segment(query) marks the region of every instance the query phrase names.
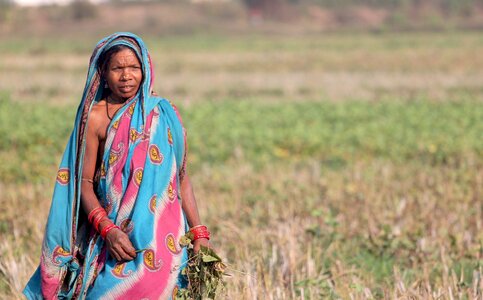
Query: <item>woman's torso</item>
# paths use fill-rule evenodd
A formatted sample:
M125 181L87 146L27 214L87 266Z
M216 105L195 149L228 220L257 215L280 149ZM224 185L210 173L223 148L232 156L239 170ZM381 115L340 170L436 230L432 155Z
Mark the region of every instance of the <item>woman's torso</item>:
M95 173L94 180L97 184L100 176L101 165L102 165L106 139L109 125L117 111L123 106L124 106L127 101L125 103L115 104L107 103L106 100L102 100L93 106L91 113L91 117L93 120L92 124L96 127L96 131L98 140L98 147L96 163L96 169Z

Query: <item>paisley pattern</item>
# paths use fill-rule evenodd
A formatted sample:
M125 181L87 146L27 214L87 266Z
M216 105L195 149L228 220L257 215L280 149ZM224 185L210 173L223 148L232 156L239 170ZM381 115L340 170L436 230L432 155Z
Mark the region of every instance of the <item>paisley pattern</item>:
M134 227L134 224L131 219L124 219L121 223L119 227L121 228L121 230L128 234L132 232Z
M155 146L154 144L149 147L149 153L150 159L153 164L161 164L163 160L163 156L159 149L156 145Z
M101 166L100 176L103 177L107 176L106 175L106 171L105 166L103 163Z
M139 168L135 170L133 175L134 181L138 187L139 186L140 186L143 176L143 169L141 168Z
M117 147L118 148L117 150L113 149L111 149L109 156L109 165L113 165L117 163L119 159L124 153L124 145L123 143L119 143Z
M70 177L70 173L68 168L61 168L58 170L57 177L57 182L62 185L66 185L69 183Z
M54 264L61 264L61 262L58 257L65 258L69 257L70 253L70 252L65 250L60 246L56 246L53 251L52 260Z
M133 143L137 141L141 136L142 138L142 132L138 132L136 129L132 128L131 127L130 134L130 139L131 143Z
M173 182L170 182L169 186L168 187L168 198L172 203L175 200L176 196L176 189Z
M131 270L125 271L126 263L116 263L112 269L111 272L115 277L120 278L125 278L131 275L133 271Z
M157 196L155 195L153 195L150 200L149 203L149 210L153 213L155 213L156 209L156 202Z
M168 126L167 132L168 140L169 144L173 145L171 144L173 144L173 139L171 130Z
M166 246L171 253L175 254L179 254L181 251L178 243L173 234L169 233L166 237L165 242L166 242Z
M132 116L133 115L135 106L134 105L130 105L128 109L128 116Z
M157 261L156 256L154 250L150 249L147 250L146 249L143 255L143 259L145 267L150 271L154 272L159 270L161 267L163 263L161 259L158 259Z

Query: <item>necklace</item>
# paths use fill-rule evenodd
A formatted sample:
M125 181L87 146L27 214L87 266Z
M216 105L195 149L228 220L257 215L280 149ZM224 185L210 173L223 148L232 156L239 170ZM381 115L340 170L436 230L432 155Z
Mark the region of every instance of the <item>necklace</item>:
M110 121L112 121L112 117L109 114L109 112L108 105L110 99L112 101L113 100L109 95L106 100L106 114ZM122 106L118 108L115 112L113 116L117 113L117 112Z

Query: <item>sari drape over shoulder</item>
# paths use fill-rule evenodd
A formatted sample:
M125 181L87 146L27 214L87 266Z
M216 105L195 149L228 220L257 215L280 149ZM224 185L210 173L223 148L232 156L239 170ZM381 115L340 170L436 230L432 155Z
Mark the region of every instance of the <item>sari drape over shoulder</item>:
M53 197L42 246L40 265L24 289L24 293L28 299L72 299L170 299L185 282L180 273L186 262L187 257L185 249L180 248L178 241L188 228L181 205L180 184L184 171L186 151L185 132L176 108L168 101L152 95L153 74L150 58L142 40L132 33L116 33L100 41L92 54L86 84L73 129L58 171ZM120 44L130 47L136 54L142 65L143 81L136 96L127 103L116 113L108 127L104 153L95 188L101 205L106 209L109 219L127 233L135 249L139 250L136 259L119 264L108 252L104 241L88 222L80 202L80 191L87 130L87 123L92 106L102 98L105 84L98 71L99 55L112 47Z

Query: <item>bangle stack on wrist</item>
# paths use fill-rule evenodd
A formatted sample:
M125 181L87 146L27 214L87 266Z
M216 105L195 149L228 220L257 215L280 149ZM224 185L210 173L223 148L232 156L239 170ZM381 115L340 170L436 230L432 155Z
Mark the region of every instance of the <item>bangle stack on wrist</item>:
M101 236L104 240L106 237L108 232L115 228L120 229L118 226L112 223L110 223L110 224L103 228L101 232L100 233Z
M201 238L205 238L209 240L210 238L210 233L205 225L199 225L192 227L189 231L193 234L193 238L192 241L194 241Z
M95 230L99 232L99 224L105 219L107 219L107 214L105 210L100 206L91 211L88 216L88 220L93 226Z
M93 226L96 231L100 233L101 236L105 239L109 231L115 228L119 228L118 226L113 223L108 219L106 211L100 206L91 211L88 216L88 220ZM110 224L106 225L101 232L99 226L102 221L109 221Z

